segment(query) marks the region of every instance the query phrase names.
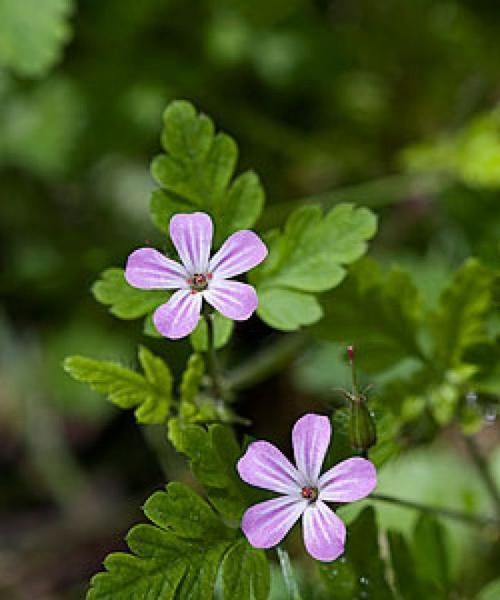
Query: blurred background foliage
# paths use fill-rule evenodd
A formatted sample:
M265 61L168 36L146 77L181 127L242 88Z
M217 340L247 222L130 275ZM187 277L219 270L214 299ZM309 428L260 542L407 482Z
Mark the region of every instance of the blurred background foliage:
M379 216L379 232L371 247L371 257L354 265L344 284L321 298L326 315L293 366L241 395L240 412L254 423L251 432L288 446L288 429L296 416L310 409L324 410L334 402L333 388L348 383L348 369L340 354L345 343L359 344L363 381L375 383L374 408L389 408L384 423L390 443L376 449L378 460L403 452L382 470L380 490L431 503L492 512L483 483L474 476L460 431L477 434L475 441L500 477L498 411L500 195L500 9L494 0L387 0L379 4L365 0L206 0L0 1L0 287L2 300L0 327L0 597L8 600L80 598L106 552L123 547L122 538L130 523L141 518L138 506L165 479L152 450L161 442L155 428L136 429L132 419L68 378L60 366L65 355L79 353L135 364L136 343L146 341L178 374L185 363L190 344L167 345L143 335L141 322L117 321L92 299L90 287L104 268L122 265L130 250L147 241L160 247L166 242L149 222L150 159L158 153L162 110L173 98L188 98L237 140L240 150L239 170L256 169L268 196L259 231L281 224L301 202L319 202L327 209L344 200L372 208ZM450 573L440 597L471 598L498 574L499 542L448 522ZM256 319L237 327L232 345L223 352L227 364L241 361L255 348L265 349L277 335ZM415 512L377 505L378 523L408 537L416 526L414 544L422 543ZM447 344L446 321L453 332L461 311L451 309L469 291L467 324L451 353L439 349L440 333ZM170 478L187 478L183 463L167 451L162 464ZM436 378L421 353L435 361L452 356ZM307 591L310 564L304 560L303 581ZM277 575L273 599L283 598ZM369 597L351 587L348 597ZM480 600L497 597L492 587ZM406 432L392 444L394 430ZM464 558L475 559L464 569Z

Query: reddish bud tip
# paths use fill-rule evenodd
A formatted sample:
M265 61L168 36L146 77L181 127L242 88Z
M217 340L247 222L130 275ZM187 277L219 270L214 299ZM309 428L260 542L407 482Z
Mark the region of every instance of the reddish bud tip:
M347 348L347 352L349 359L350 362L352 363L354 360L354 347L351 345L350 344Z

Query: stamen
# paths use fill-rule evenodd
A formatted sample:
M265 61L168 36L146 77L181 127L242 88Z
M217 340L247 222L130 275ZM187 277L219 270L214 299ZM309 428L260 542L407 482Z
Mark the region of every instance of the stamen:
M301 491L301 494L302 498L309 500L310 502L314 502L318 497L318 489L314 487L308 486L304 486Z
M201 273L197 273L191 277L186 280L188 284L191 288L192 293L200 292L206 290L208 286L208 281L211 277L211 273L206 275Z

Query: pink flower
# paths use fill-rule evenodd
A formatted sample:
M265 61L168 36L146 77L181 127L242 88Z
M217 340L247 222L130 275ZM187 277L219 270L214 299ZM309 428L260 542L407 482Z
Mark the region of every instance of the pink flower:
M174 339L185 337L195 329L200 317L203 298L224 316L234 320L247 320L257 308L258 300L255 289L250 285L227 279L248 271L263 261L267 254L267 248L253 231L241 230L231 235L214 256L210 258L213 230L211 218L207 214L198 212L190 214L176 214L170 221L170 236L182 262L181 264L168 258L156 250L149 248L141 248L133 252L128 259L125 272L125 279L131 286L142 289L178 289L167 302L158 308L153 315L154 325L162 335Z
M322 561L333 561L344 552L346 529L344 523L324 502L340 503L356 501L370 494L376 484L376 469L370 461L357 457L344 460L320 476L321 467L331 439L331 426L328 417L308 413L298 420L292 430L292 441L297 468L273 445L265 441L257 441L251 444L237 465L240 477L249 484L282 494L278 497L252 506L243 515L241 527L251 545L258 548L269 548L278 544L302 515L303 535L307 551L316 559Z

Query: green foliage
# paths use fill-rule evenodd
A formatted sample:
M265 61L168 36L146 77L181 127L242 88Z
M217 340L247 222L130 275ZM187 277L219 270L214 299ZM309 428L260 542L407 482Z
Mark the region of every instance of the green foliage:
M395 580L395 584L400 596L406 600L418 600L422 598L437 600L448 597L450 579L447 540L446 532L439 522L432 517L422 514L415 525L411 547L407 542L404 535L395 531L389 531L388 536L390 553Z
M68 20L73 4L72 0L44 0L42 9L38 0L24 0L20 3L16 0L1 0L0 5L0 65L8 67L20 76L31 77L43 76L60 58L63 46L68 40L70 36L70 29Z
M270 576L269 565L264 551L253 548L243 537L232 546L226 554L223 561L222 566L223 598L230 600L238 598L260 600L266 600L269 594L270 586Z
M403 161L408 169L415 171L428 171L445 173L473 187L498 188L500 183L500 109L496 109L476 116L460 130L453 135L440 139L436 142L418 144L405 150L402 155Z
M224 133L215 133L213 122L206 115L198 114L192 105L185 101L175 101L168 106L164 114L164 128L161 140L166 153L156 157L152 164L152 175L162 188L152 195L151 208L153 222L163 231L168 233L169 218L176 212L189 212L197 209L210 213L215 222L216 245L220 244L229 234L237 230L252 227L260 215L264 201L264 194L257 175L252 172L246 172L231 182L237 161L237 146L233 139Z
M82 130L82 124L85 118L85 109L78 94L78 89L69 79L54 77L40 84L31 94L26 92L20 84L11 81L2 89L2 80L0 72L0 103L2 107L0 114L0 126L2 133L0 140L0 162L31 171L36 175L46 180L60 177L70 170L77 155L79 137Z
M106 571L93 577L87 600L146 598L153 600L167 600L175 598L189 600L204 600L213 597L218 571L222 571L222 590L223 600L265 600L269 593L269 567L264 552L253 548L235 530L228 527L214 510L190 488L180 483L169 483L165 492L156 492L145 502L144 513L154 525L144 524L133 527L126 537L131 553L114 553L108 556L104 563Z
M168 433L169 439L177 450L188 457L193 473L200 483L204 485L208 492L208 497L213 506L227 519L238 523L244 511L255 497L251 489L241 481L236 471L235 465L241 454L241 450L231 430L227 427L217 424L211 425L206 429L199 425L186 423L179 418L169 420Z
M476 259L468 259L455 274L441 295L438 308L430 317L430 326L435 342L433 363L437 368L444 369L457 364L468 347L487 341L488 337L486 318L491 309L493 278L492 272L484 267Z
M448 588L449 582L449 573L448 554L446 546L446 537L445 532L441 524L435 518L422 514L419 518L416 524L413 538L415 565L417 571L422 579L428 582L432 587L444 592Z
M234 322L216 311L213 315L214 335L214 345L215 349L219 349L225 346L230 341L234 326ZM208 339L207 324L204 318L200 320L194 332L190 335L190 340L194 350L200 352L206 352L208 348Z
M478 596L477 595L476 600L497 600L500 596L500 578L489 583L486 587L482 589Z
M168 300L169 294L167 291L145 290L140 290L129 285L124 278L124 270L121 268L108 268L101 275L100 279L96 281L92 287L92 293L97 301L109 307L110 313L121 319L135 319L148 315L149 313Z
M422 354L418 339L419 329L422 325L422 301L419 293L409 274L395 267L386 274L373 259L365 258L351 269L351 275L338 290L324 298L323 302L325 317L314 331L317 335L325 339L347 343L355 340L358 347L356 360L363 369L374 372L384 370L409 357L420 358Z
M385 565L381 557L378 540L378 531L373 508L367 506L351 525L348 532L345 554L339 560L325 564L319 564L318 568L324 585L330 596L339 600L352 600L356 598L362 598L368 600L390 600L394 596L385 576Z
M127 409L135 407L135 416L138 422L148 424L165 422L170 411L172 400L172 377L169 369L162 359L152 354L147 348L139 346L139 359L144 375L110 361L102 361L80 356L74 356L66 358L64 365L65 370L74 378L82 382L88 383L92 389L107 396L110 401L120 408Z
M307 206L297 209L289 218L282 233L274 231L268 238L269 256L250 276L252 282L257 285L259 296L258 314L270 325L276 328L289 331L296 329L305 324L310 324L320 319L322 312L313 294L331 289L341 282L346 272L344 266L356 260L366 252L368 240L376 233L376 218L368 209L356 208L349 204L339 204L323 216L320 206Z

